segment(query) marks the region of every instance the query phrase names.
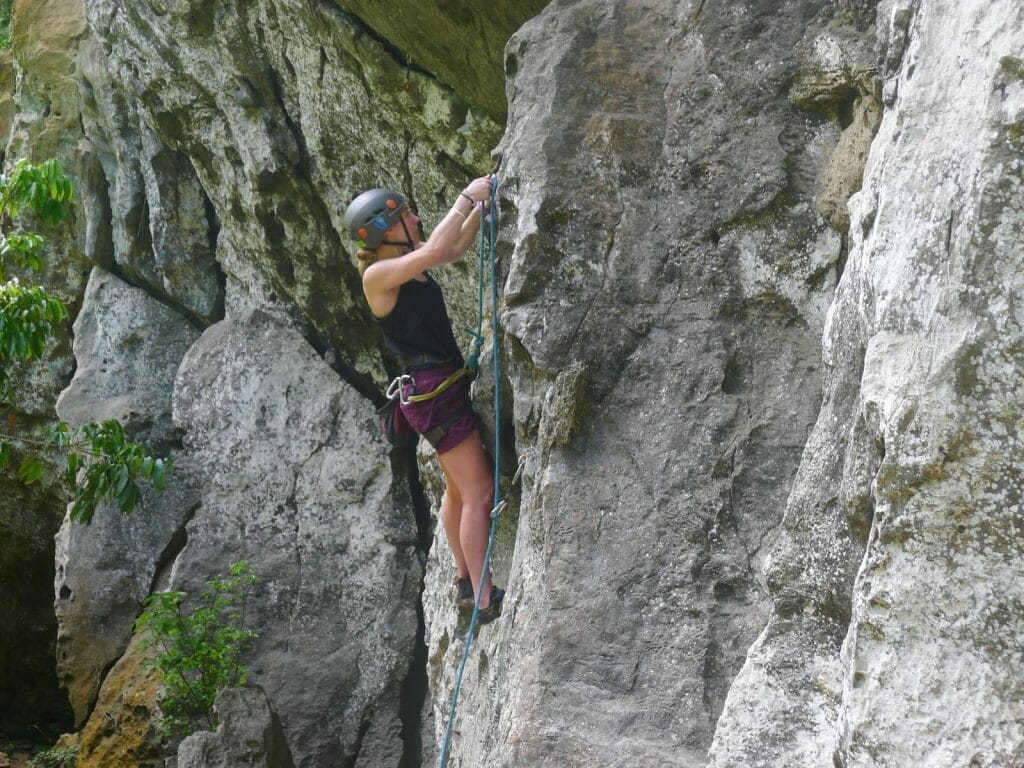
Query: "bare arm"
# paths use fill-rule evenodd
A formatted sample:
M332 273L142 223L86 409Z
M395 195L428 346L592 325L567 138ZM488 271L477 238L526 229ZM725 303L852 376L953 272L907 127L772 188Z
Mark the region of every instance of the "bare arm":
M383 259L367 267L363 275L363 290L373 313L379 317L386 315L394 306L400 286L430 268L457 260L463 256L471 243L479 222L478 206L474 205L467 214L463 209L469 208L471 202L466 198L481 199L490 191L490 177L481 177L470 183L448 213L422 245L406 254L395 258Z
M462 219L452 209L436 228L428 240L417 248L401 256L393 258L385 258L372 264L366 268L363 277L364 291L370 299L371 293L378 293L396 289L404 283L425 271L446 262L445 257L457 239Z
M481 207L479 204L474 206L466 220L462 225L457 241L451 249L449 254L443 263L453 263L462 258L475 241L478 234L481 215Z

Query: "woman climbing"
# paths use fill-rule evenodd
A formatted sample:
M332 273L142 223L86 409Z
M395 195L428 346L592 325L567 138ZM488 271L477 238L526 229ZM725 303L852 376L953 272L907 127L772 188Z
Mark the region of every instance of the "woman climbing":
M425 242L420 239L420 219L409 209L403 196L388 189L372 189L357 196L343 214L346 229L360 247L357 253L365 297L390 349L400 356L412 383L404 385L401 409L412 427L434 446L446 482L440 515L457 567L457 583L459 606L471 606L479 594L479 623L488 624L500 616L504 591L492 585L489 573L481 577L488 539L493 480L469 398L469 378L461 378L437 396L421 402L404 402L410 396L433 392L464 364L454 336L441 289L427 270L459 260L473 243L480 224L481 209L491 190L491 176L473 179Z

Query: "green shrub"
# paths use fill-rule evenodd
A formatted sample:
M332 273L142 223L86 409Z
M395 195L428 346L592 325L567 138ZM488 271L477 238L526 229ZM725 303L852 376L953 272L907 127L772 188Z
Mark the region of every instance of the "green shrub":
M29 768L74 768L77 762L79 751L79 746L71 746L67 747L55 747L43 750L31 757L27 764Z
M210 579L191 608L187 607L188 594L178 591L156 592L147 599L145 609L135 624L136 631L143 634L143 647L157 650L155 655L146 665L163 676L159 700L161 715L157 722L158 729L165 738L182 737L197 730L217 728L214 703L219 690L244 684L248 672L241 660L244 653L250 649L257 634L244 628L245 602L258 580L248 562L237 562L230 567L228 579Z

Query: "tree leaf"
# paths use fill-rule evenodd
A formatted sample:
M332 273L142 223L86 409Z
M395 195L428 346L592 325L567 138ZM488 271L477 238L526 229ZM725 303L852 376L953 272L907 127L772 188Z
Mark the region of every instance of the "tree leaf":
M18 471L19 480L26 484L32 484L38 481L43 475L45 470L43 464L38 457L32 455L28 455L23 458Z
M78 454L73 451L69 451L67 458L67 468L65 474L65 481L69 486L74 486L77 481L78 474L79 460Z

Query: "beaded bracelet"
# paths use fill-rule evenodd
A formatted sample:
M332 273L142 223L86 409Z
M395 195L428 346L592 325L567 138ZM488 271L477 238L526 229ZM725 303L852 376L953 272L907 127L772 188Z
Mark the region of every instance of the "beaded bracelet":
M464 192L460 192L460 196L465 198L471 202L471 204L475 207L477 201L473 198Z

